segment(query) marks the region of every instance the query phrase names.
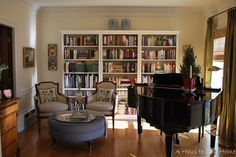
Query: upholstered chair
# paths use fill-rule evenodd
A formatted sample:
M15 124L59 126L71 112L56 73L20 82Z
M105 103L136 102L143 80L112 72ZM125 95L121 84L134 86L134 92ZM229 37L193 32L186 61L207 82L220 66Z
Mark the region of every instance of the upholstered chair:
M35 84L36 92L36 94L34 98L35 102L35 108L37 116L38 124L38 133L40 133L41 127L41 118L48 118L51 114L55 112L68 110L68 105L67 101L68 101L66 96L60 93L59 92L59 83L57 83L50 81L44 81L46 82L41 82L37 84Z
M91 95L87 97L86 108L86 109L95 110L102 113L106 116L112 116L112 121L113 129L114 131L114 127L115 115L117 111L118 99L118 95L116 91L116 83L115 83L111 81L101 81L103 82L98 82L96 85L96 92Z

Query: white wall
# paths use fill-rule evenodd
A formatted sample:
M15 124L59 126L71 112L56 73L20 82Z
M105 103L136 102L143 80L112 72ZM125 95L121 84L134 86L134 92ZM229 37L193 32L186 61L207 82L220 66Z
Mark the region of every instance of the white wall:
M179 50L180 54L177 60L177 68L182 60L182 45L190 44L194 47L195 53L198 57L198 61L201 66L203 63L203 49L204 43L203 22L203 15L201 10L193 9L184 9L180 8L176 9L172 8L157 8L151 7L147 8L135 7L128 7L90 8L84 8L75 7L71 8L67 7L55 8L52 7L48 8L41 8L38 12L37 28L38 40L38 69L39 81L47 80L51 80L59 82L62 84L62 75L63 67L62 63L61 40L60 30L108 30L108 20L111 18L117 18L120 23L123 18L127 17L131 19L131 30L173 30L180 31ZM58 44L58 65L59 69L56 71L48 71L47 62L47 44L54 43Z
M29 46L35 48L36 44L36 18L34 9L31 8L26 5L19 3L18 0L0 0L0 23L14 28L14 40L13 44L14 50L14 73L15 77L14 81L15 87L15 95L20 98L20 101L18 117L18 131L22 131L24 128L24 114L31 110L33 107L33 101L32 97L34 94L34 85L37 81L37 77L36 68L23 68L23 62L22 58L23 50L23 46Z

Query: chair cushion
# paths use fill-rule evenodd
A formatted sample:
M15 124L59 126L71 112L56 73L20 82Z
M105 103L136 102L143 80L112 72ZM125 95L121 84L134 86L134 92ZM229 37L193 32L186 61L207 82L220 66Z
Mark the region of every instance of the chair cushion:
M97 101L100 101L111 102L112 98L113 89L109 89L99 88L98 90Z
M40 89L39 92L40 103L46 103L55 102L56 100L56 92L55 88L50 88L48 89Z
M88 109L95 110L100 112L104 112L108 111L108 112L113 110L113 104L110 102L106 102L97 101L90 103L86 105L87 110Z
M57 112L60 111L64 111L68 109L68 105L64 103L60 102L55 101L57 102L53 102L47 103L39 104L39 108L40 112L49 113Z

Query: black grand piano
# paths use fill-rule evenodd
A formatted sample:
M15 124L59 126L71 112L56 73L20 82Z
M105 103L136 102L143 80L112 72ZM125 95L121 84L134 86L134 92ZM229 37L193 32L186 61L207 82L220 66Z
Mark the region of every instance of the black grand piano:
M217 105L217 102L220 96L220 90L207 90L202 94L195 94L188 91L182 87L183 81L181 74L155 74L153 80L153 84L135 84L136 96L137 100L136 101L138 112L138 133L142 134L141 118L144 118L151 125L164 132L166 136L166 157L173 157L173 135L177 133L187 132L192 129L201 127L207 125L212 124L216 124L217 118L221 111L221 105ZM215 136L211 136L211 147L214 147L215 143Z

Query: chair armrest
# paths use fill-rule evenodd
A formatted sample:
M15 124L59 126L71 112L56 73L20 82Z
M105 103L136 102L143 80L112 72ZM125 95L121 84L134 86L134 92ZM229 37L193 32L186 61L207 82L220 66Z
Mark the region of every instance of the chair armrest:
M96 101L97 95L97 93L95 93L91 95L86 97L86 104L88 104L92 102Z
M60 103L61 102L68 104L68 99L66 95L59 93L57 95L57 99Z

